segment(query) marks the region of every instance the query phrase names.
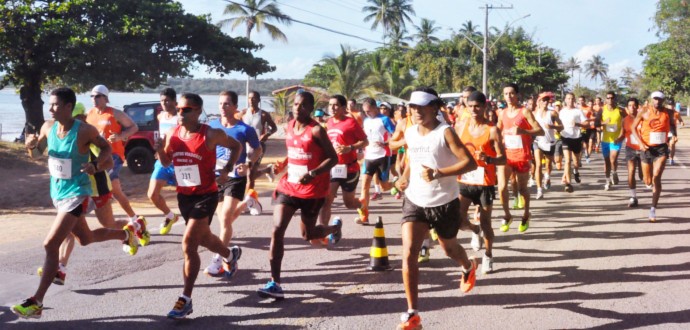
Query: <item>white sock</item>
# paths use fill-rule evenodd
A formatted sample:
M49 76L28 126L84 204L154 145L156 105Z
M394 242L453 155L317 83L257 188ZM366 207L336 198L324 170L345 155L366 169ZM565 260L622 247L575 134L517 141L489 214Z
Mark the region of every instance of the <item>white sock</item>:
M548 174L544 174L544 178L545 182L546 180L550 180L550 175Z
M167 219L172 219L174 218L174 214L172 211L168 213L165 217Z
M543 192L541 187L538 187L537 189L538 193L541 192Z
M416 309L408 309L407 313L411 315L415 315L419 313L418 312Z
M379 185L375 185L375 192L377 193L381 193L381 187Z
M186 299L184 300L188 303L190 300L191 302L191 297L186 296L184 295L179 296L184 299Z
M634 189L630 189L630 194L632 198L636 198L636 190Z
M66 266L64 264L60 263L59 264L59 270L64 273L65 271L66 273Z
M130 221L132 222L135 222L137 219L138 217L139 216L135 214L134 216L130 217Z

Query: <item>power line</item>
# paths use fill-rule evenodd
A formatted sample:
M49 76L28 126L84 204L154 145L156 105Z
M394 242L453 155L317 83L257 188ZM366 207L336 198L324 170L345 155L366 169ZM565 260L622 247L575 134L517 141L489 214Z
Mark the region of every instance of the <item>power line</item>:
M325 1L341 7L354 11L361 13L361 9L354 8L344 4L344 2L339 1L327 0L323 0Z
M279 15L280 18L288 21L305 25L312 27L329 32L362 40L368 42L378 44L385 45L385 43L365 38L355 35L335 30L295 19L285 15ZM266 11L233 1L229 0L223 0L226 2L234 4L248 9L267 14L274 16L279 16L272 13Z
M370 29L359 26L346 21L345 21L330 17L317 13L304 9L290 5L276 1L275 2L277 3L284 6L288 7L305 12L324 18L336 21L356 27L367 31L371 31Z

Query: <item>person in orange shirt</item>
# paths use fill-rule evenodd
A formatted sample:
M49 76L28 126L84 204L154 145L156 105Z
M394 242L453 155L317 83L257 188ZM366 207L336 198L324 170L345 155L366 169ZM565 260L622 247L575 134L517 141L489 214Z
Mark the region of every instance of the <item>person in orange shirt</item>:
M113 195L130 219L130 221L137 223L140 227L144 242L148 243L148 239L145 239L150 235L146 229L146 219L142 216L135 213L122 189L119 174L125 161L125 141L138 131L138 127L130 117L122 111L108 106L109 100L109 91L107 87L103 85L96 85L91 92L91 96L94 106L88 113L86 117L86 122L94 126L98 129L100 135L108 141L112 148L112 154L114 165L112 169L108 172L112 183L112 191Z
M496 170L496 165L505 165L506 160L504 148L498 128L485 118L486 98L482 92L474 91L467 99L467 107L473 117L461 127L455 127L461 141L473 156L478 166L475 170L458 177L460 192L460 206L461 228L468 227L473 230L471 245L476 252L481 248L482 243L477 226L470 224L467 214L469 207L473 203L479 207L479 216L481 232L484 239L485 252L482 261L482 273L486 274L493 271L493 260L492 249L494 238L494 233L491 224L491 217L493 201L495 197L494 187L497 183Z
M661 179L669 153L668 143L667 138L669 133L676 135L676 128L672 113L663 106L665 97L661 91L656 91L651 94L652 106L647 108L643 108L632 123L632 127L637 128L632 131L632 136L639 141L642 152L642 168L647 186L652 184L652 205L650 209L649 218L649 222L656 222L656 209L662 188Z
M634 207L638 205L638 202L636 194L636 182L635 175L636 169L641 169L641 149L639 141L632 135L633 129L634 131L632 124L638 114L639 104L639 100L635 98L629 98L626 109L627 115L623 120L623 126L618 141L622 141L622 139L626 139L626 159L628 170L628 186L630 190L630 199L627 207Z
M590 155L592 151L594 143L597 137L596 130L593 120L594 120L594 112L592 108L588 106L586 100L585 96L578 96L578 106L582 111L587 119L591 120L589 128L582 128L583 138L583 146L586 153L585 158L586 163L590 163Z
M675 165L674 157L675 155L675 146L678 140L678 136L676 135L672 135L674 136L669 136L670 140L669 139L670 157L670 165ZM684 123L681 115L680 114L680 110L672 110L673 112L673 117L672 119L676 126L676 128L679 124L680 126L684 126Z

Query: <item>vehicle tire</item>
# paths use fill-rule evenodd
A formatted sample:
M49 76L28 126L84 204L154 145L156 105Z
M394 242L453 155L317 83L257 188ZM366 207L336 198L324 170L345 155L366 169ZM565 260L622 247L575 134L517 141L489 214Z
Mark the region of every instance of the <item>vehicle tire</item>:
M141 146L133 147L126 155L127 164L128 168L134 173L139 174L145 173L149 173L153 171L154 161L155 161L153 151L145 147Z

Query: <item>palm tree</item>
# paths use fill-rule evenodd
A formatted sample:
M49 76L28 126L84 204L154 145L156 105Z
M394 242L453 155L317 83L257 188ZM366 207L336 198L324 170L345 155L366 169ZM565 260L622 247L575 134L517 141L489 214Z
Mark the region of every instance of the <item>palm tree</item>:
M604 63L604 59L599 55L594 55L585 65L585 71L589 76L591 78L595 80L595 85L599 86L598 85L598 78L601 78L603 80L607 77L608 69L608 64Z
M397 48L409 48L409 42L412 41L412 37L406 35L407 31L399 27L395 27L390 31L389 36L389 43L392 47Z
M355 98L366 93L367 86L369 86L370 67L364 63L362 52L353 50L349 46L341 45L341 53L338 57L332 56L327 56L322 60L328 65L332 65L335 69L336 76L329 88L329 92L336 94L340 94L348 98Z
M572 79L574 75L574 71L578 71L581 70L581 63L576 58L572 57L567 60L567 61L564 65L565 70L570 72L571 74L571 79Z
M370 4L362 8L362 12L369 14L364 18L364 22L373 21L371 27L372 30L376 30L379 26L382 26L384 30L384 40L392 29L397 27L404 29L406 21L411 22L411 16L415 13L410 2L412 0L366 0Z
M291 25L291 18L281 12L274 0L244 0L244 5L236 3L230 3L224 8L223 15L238 15L238 16L220 20L217 24L220 28L230 27L233 32L239 26L244 25L247 39L249 40L253 29L260 33L264 28L268 32L272 39L287 42L287 37L278 27L267 22L272 21L286 25ZM246 86L246 94L249 94L249 77L248 75Z
M415 26L417 33L413 37L417 39L419 43L435 43L441 40L437 37L433 36L433 34L439 31L441 27L435 26L435 20L430 20L426 18L422 18L420 26Z
M458 31L466 35L466 36L471 38L478 37L482 36L481 32L479 32L479 26L473 24L471 20L469 20L464 23L463 23L461 27Z
M632 87L633 82L636 78L637 74L633 68L629 67L625 67L621 72L621 78L620 78L623 85L628 88Z
M270 102L276 114L280 116L284 116L291 109L294 98L295 92L289 93L284 91L274 95L274 98Z

